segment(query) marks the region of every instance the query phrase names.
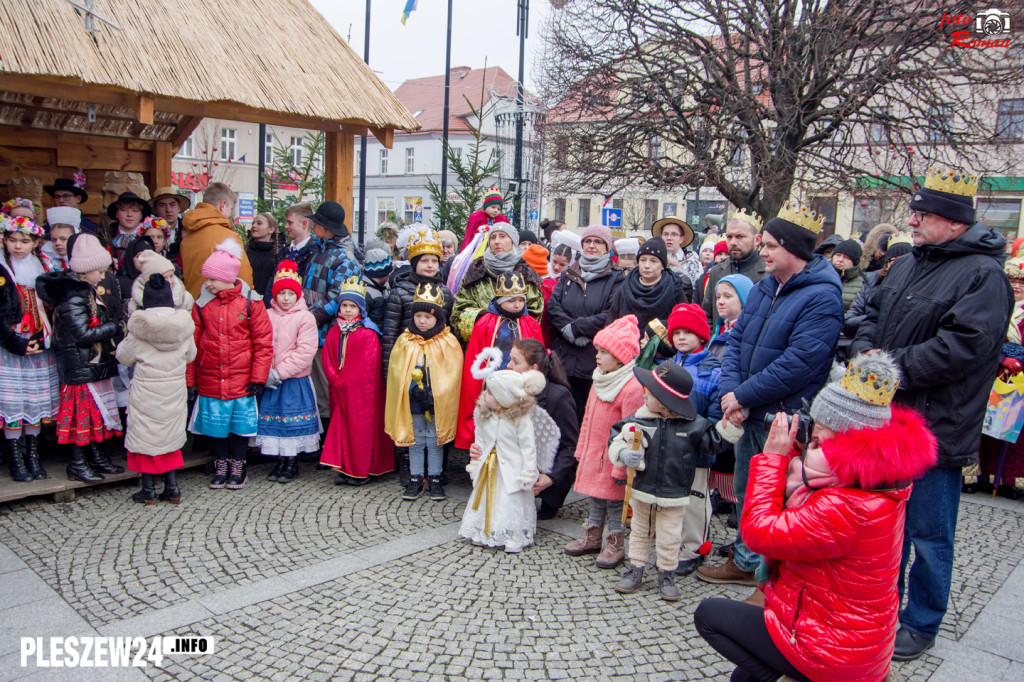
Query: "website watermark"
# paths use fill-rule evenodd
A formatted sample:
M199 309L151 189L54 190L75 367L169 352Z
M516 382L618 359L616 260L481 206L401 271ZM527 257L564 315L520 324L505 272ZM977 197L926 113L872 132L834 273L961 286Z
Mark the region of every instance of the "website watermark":
M948 26L956 29L950 35L951 47L970 48L1000 48L1011 47L1011 18L1008 12L995 8L988 8L973 16L964 14L951 14L944 12L939 24L939 29L943 30Z
M65 637L22 637L20 641L20 667L55 668L87 668L162 667L165 657L184 655L190 656L214 654L216 646L215 638L198 636L134 637L69 636Z

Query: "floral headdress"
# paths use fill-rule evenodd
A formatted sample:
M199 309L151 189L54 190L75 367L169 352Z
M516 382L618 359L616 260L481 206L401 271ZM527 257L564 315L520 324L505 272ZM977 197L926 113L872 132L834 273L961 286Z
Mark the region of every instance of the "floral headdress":
M3 232L18 232L34 238L42 238L44 233L42 227L29 218L4 216L2 222Z
M0 208L3 214L9 215L13 209L21 207L30 209L34 211L34 205L30 200L20 197L16 197L4 203Z
M168 224L164 219L152 216L148 216L142 221L137 229L137 236L143 236L147 230L155 228L160 230L164 233L165 239L170 240L170 228Z

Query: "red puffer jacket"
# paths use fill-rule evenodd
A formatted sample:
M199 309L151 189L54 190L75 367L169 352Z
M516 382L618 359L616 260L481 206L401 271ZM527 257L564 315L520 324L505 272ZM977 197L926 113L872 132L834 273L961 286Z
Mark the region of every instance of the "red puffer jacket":
M817 490L800 507L784 508L788 456L762 453L752 459L741 527L742 537L750 549L770 559L771 575L764 587L766 625L775 645L798 670L815 682L884 680L889 668L898 622L897 582L901 557L906 502L912 488L908 482L925 473L937 460L936 440L918 413L893 406L891 422L879 429L846 431L820 445L840 485Z
M222 400L233 400L247 395L249 383L266 383L273 355L273 329L261 297L255 295L247 306L248 287L240 284L211 298L204 286L203 293L191 311L195 327L196 360L187 367L187 385L197 387L199 395Z

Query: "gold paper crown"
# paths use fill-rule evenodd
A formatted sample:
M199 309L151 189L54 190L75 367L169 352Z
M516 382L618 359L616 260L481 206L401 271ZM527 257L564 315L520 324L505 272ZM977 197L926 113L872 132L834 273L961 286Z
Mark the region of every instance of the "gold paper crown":
M495 290L495 297L521 296L525 297L527 294L527 286L524 280L520 274L515 272L503 274L499 278Z
M365 298L366 290L366 286L362 282L360 278L355 275L344 280L340 288L339 293L351 292L359 295Z
M755 213L749 212L745 209L740 209L733 217L733 219L743 221L748 223L754 227L755 231L760 231L763 226L763 219Z
M913 245L910 235L900 232L902 233L897 233L892 237L889 240L887 244L887 249L891 247L896 244L904 244Z
M977 191L980 178L976 176L970 176L955 170L947 170L940 168L931 168L926 176L924 188L969 197L974 197Z
M825 218L812 211L808 207L803 206L796 202L787 201L783 208L779 212L777 217L795 224L815 234L819 234L823 227Z
M444 293L440 286L428 283L417 285L414 295L413 303L424 303L436 306L442 308L444 307Z
M442 249L440 240L437 233L433 230L428 228L423 228L415 231L410 237L406 248L409 259L414 257L426 254L435 254L440 261L442 254Z
M864 367L851 364L839 382L842 388L868 403L881 406L890 406L899 384L898 380L881 377Z
M291 279L297 282L301 285L301 279L298 272L297 272L295 263L291 261L284 261L279 266L274 276L274 282L283 279Z
M1024 257L1015 257L1007 260L1004 266L1004 270L1010 279L1024 279Z

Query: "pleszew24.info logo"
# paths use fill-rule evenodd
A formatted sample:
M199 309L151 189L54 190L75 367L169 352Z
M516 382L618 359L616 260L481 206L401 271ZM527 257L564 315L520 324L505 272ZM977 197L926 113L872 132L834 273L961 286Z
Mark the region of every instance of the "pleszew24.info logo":
M947 26L958 27L965 26L967 30L954 30L950 35L952 47L971 48L1004 48L1010 46L1011 19L1009 13L995 8L991 8L982 11L973 17L969 15L952 15L945 11L939 25L940 31Z

